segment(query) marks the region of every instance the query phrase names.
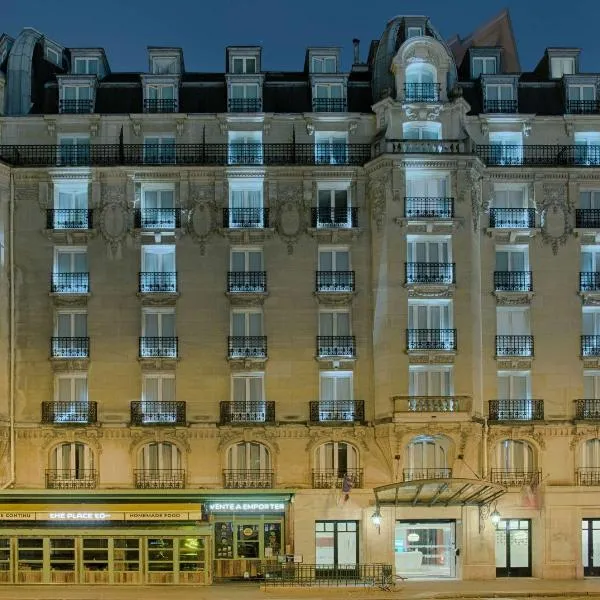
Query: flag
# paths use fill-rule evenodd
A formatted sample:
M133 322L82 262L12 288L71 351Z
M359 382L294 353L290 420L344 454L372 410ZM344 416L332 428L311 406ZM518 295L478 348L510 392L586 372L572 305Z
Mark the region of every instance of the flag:
M542 495L539 482L536 480L524 484L521 489L521 505L526 508L530 508L540 510L542 506Z
M343 501L345 502L349 501L350 493L353 487L353 482L351 478L348 474L345 474L342 483L342 493Z

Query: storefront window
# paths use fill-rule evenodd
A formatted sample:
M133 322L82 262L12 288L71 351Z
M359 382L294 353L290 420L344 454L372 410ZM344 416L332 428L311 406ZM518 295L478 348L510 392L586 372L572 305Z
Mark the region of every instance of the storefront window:
M237 525L237 553L239 558L259 558L259 528L257 524L243 524L241 525Z
M173 539L157 538L150 538L148 541L148 571L173 572Z
M205 567L205 547L204 540L200 538L179 538L179 555L180 571L202 571Z
M282 519L269 517L257 518L232 517L231 519L220 518L214 525L215 537L215 559L267 559L276 557L282 553L283 541L282 537L283 525Z

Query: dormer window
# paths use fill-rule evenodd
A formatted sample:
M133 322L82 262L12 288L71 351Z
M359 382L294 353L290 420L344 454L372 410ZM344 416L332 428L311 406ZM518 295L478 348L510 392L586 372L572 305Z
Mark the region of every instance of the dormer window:
M93 97L91 85L63 85L61 88L61 95L59 105L59 113L69 113L80 114L91 113L93 108Z
M423 31L422 27L408 27L407 30L407 38L419 37L423 35Z
M472 58L472 78L474 79L478 78L481 74L496 74L498 71L498 67L496 57L479 57L477 56Z
M231 73L236 74L253 74L257 73L257 61L256 57L251 57L248 56L244 57L233 57L231 60Z
M347 108L347 104L345 96L345 86L340 83L319 83L314 85L313 92L313 112L345 112Z
M435 102L439 101L440 84L436 81L437 76L435 67L427 63L415 63L410 65L406 68L404 90L405 101L410 102Z
M179 71L176 58L172 57L153 57L151 62L152 68L152 74L157 74L161 75L166 74L178 74Z
M61 57L58 51L48 46L45 49L45 55L47 60L60 67L62 62Z
M229 112L262 112L262 102L259 85L256 83L235 83L230 85Z
M311 62L311 73L337 73L337 62L335 56L313 56Z
M569 84L567 90L567 112L570 114L590 114L597 113L599 109L599 104L597 98L596 86L592 84Z
M145 112L152 113L160 113L177 112L177 106L176 91L174 85L146 85L146 96L144 102L144 106Z
M517 112L517 102L514 96L514 86L510 84L486 84L485 89L484 112L489 113L513 113Z
M575 74L575 59L572 57L552 57L550 61L551 78L558 79L566 75Z
M98 58L94 57L87 57L83 58L74 58L73 72L74 74L95 75L99 75L99 62Z

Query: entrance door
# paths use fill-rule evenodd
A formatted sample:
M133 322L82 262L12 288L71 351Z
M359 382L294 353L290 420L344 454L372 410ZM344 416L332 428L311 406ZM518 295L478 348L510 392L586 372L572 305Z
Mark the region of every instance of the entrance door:
M336 568L338 573L342 570L354 571L358 561L358 521L316 521L315 526L316 558L317 568L325 571L329 568Z
M503 519L496 525L496 577L528 577L532 576L531 563L531 519Z
M582 522L582 559L584 571L584 576L600 576L600 519L584 519Z

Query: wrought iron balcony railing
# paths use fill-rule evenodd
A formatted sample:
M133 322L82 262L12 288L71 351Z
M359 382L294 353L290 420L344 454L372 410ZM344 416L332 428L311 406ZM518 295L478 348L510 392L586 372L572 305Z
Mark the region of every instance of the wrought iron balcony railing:
M227 291L230 293L263 294L267 292L267 276L266 271L229 271L227 279Z
M93 99L59 99L59 113L66 114L85 114L93 112Z
M576 228L594 228L592 229L600 228L600 209L576 209Z
M263 143L255 143L249 142L239 143L233 142L228 144L228 164L235 165L262 165L264 161L263 147Z
M130 415L131 425L137 426L152 425L186 425L186 403L183 401L132 401L130 405Z
M373 149L373 155L376 157L386 153L395 154L463 154L468 152L468 140L433 140L425 139L421 140L417 139L384 139L374 144Z
M230 112L247 113L262 112L262 98L229 98L228 103L228 111Z
M405 217L409 219L413 218L442 219L450 219L454 218L454 198L448 197L404 197L404 209Z
M600 272L587 271L585 272L579 272L579 290L582 292L593 292L600 291Z
M139 272L139 293L177 293L178 289L177 274L176 272Z
M185 470L181 469L136 469L134 472L135 487L139 489L181 489L185 488Z
M88 209L49 209L46 211L47 219L46 228L50 230L87 230L92 229L92 210Z
M452 469L445 467L432 467L428 468L403 468L403 481L408 481L432 479L450 479L452 476Z
M150 337L144 336L139 338L139 358L178 358L178 337L158 337L154 336Z
M535 209L531 208L490 208L489 224L490 228L506 229L527 229L535 227Z
M537 399L511 399L509 400L490 400L488 403L488 417L489 421L539 421L544 420L544 401Z
M89 337L51 337L51 358L89 358Z
M577 485L582 486L600 486L600 467L582 467L577 469Z
M63 166L88 166L90 163L90 144L80 144L76 145L60 144L58 148L57 164Z
M484 102L484 113L516 113L518 110L518 101L513 99L509 100L496 100L486 99Z
M538 485L541 479L541 472L536 470L511 470L495 468L492 468L490 472L490 481L507 487L522 487L526 485L533 486Z
M532 271L494 271L494 290L504 292L532 292Z
M344 98L313 98L312 102L313 112L347 112L347 100Z
M457 336L456 329L406 329L407 339L407 351L424 350L436 350L455 351L457 348Z
M501 357L505 356L516 357L530 357L534 356L534 339L532 335L497 335L495 339L496 351L496 356Z
M144 208L135 210L135 227L139 229L148 229L152 230L161 229L169 230L173 229L177 229L181 227L181 208Z
M233 359L267 359L267 336L228 336L228 358Z
M317 336L317 356L323 358L329 357L356 358L356 345L355 336Z
M269 208L223 208L223 228L229 229L246 228L258 229L269 227Z
M440 97L440 83L404 83L404 100L407 102L438 102Z
M344 423L351 422L363 423L365 420L365 409L364 400L332 400L330 401L313 401L309 402L309 418L311 423L334 422Z
M227 469L223 469L223 476L224 488L229 489L267 489L273 487L274 474L272 470L254 469L241 469L237 470Z
M220 424L223 425L269 423L275 423L275 401L225 401L220 403Z
M78 273L52 273L51 286L51 292L57 294L85 294L89 293L89 272L80 272Z
M600 112L600 102L597 100L567 100L567 114L594 114Z
M582 335L580 344L581 346L581 356L585 357L594 356L600 356L600 335Z
M398 396L394 397L394 412L411 412L415 413L428 412L438 412L451 413L466 412L470 411L471 405L471 398L467 396L456 396L452 395L444 396Z
M46 469L45 473L46 489L92 489L96 487L98 480L98 473L96 469Z
M600 146L566 145L551 144L547 145L493 145L474 145L473 151L487 166L536 166L541 167L568 166L600 166Z
M405 263L405 284L442 285L450 285L455 283L455 263L416 262Z
M355 291L355 275L354 271L316 271L316 291L320 293L350 293Z
M315 469L312 473L312 485L313 489L331 489L344 487L345 480L353 488L359 489L363 487L363 468L348 468L346 469Z
M41 422L44 424L89 424L96 423L97 419L97 403L86 401L44 401L42 404L42 415Z
M177 112L178 108L178 101L175 99L157 99L145 98L144 101L144 112L149 113L173 113Z
M600 399L577 399L575 402L575 420L600 420Z
M358 227L358 207L336 208L331 208L313 207L311 210L311 227L321 229L346 229Z

